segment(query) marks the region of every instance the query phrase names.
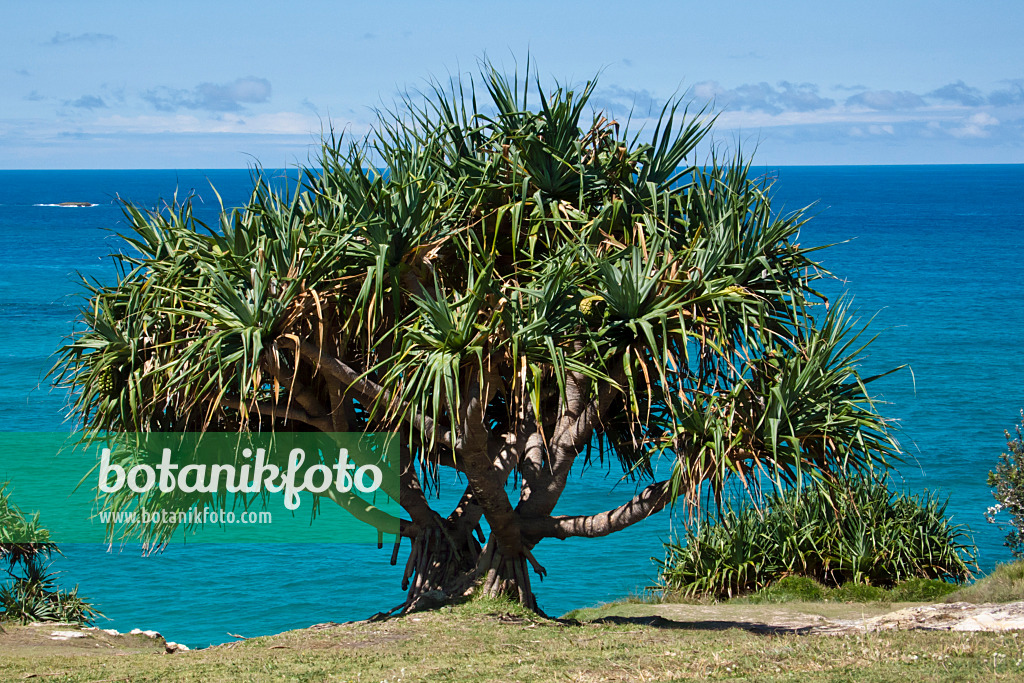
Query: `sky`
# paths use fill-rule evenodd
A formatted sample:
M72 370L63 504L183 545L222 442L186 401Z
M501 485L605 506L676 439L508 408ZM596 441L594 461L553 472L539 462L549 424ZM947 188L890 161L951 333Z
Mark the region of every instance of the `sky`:
M309 163L325 128L360 136L368 131L378 107L392 107L398 94L423 88L429 79L474 74L484 56L503 69L523 68L527 53L542 82L577 86L599 74L594 107L639 127L671 97L680 96L718 112L713 143L723 150L741 149L768 165L1024 163L1024 4L1017 0L948 1L886 0L780 2L561 2L557 0L512 2L276 2L223 0L142 2L36 0L30 3L4 2L0 22L0 169L153 168L277 168Z

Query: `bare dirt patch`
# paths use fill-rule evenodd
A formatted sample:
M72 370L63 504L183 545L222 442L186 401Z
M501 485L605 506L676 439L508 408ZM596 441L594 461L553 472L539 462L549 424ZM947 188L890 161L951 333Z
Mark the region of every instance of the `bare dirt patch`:
M680 605L676 604L611 606L608 613L593 620L598 623L632 623L658 627L698 630L721 630L737 628L756 633L812 635L835 635L892 630L935 630L977 632L981 631L996 632L1024 630L1024 602L976 605L963 602L945 604L901 604L787 603L776 605Z

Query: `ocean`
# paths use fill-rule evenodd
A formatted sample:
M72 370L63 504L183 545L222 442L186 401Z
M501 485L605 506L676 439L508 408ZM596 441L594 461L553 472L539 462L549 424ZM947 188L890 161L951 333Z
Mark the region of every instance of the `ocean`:
M994 502L985 481L1024 407L1024 304L1024 165L999 166L790 167L754 169L774 178L775 207L790 210L812 205L813 219L801 230L801 244L833 244L818 255L835 277L821 287L833 298L847 291L862 319L878 337L862 361L864 376L906 363L909 367L871 386L884 414L899 421L906 457L895 478L908 491L933 490L949 496L949 514L972 531L983 573L1010 557L999 528L986 523L982 513ZM200 646L302 627L320 622L359 619L401 603L401 566L390 567L390 547L346 545L177 545L145 558L138 549L67 543L55 563L66 586L76 585L107 616L98 623L105 628L158 630L170 640ZM45 376L57 347L73 327L82 277L111 278L112 270L106 255L120 247L114 234L123 220L117 197L151 207L195 190L201 218L214 219L218 206L211 182L229 206L245 202L251 183L245 170L179 171L0 171L0 432L66 430L64 397L49 389ZM620 533L600 539L545 540L534 552L550 576L535 586L541 608L552 615L618 598L653 584L663 543L681 521L663 513ZM556 513L575 514L611 508L633 495L632 485L616 484L618 473L597 468L576 474ZM9 478L0 433L0 483ZM446 501L461 490L450 481L440 492ZM97 204L83 209L55 206L68 201Z

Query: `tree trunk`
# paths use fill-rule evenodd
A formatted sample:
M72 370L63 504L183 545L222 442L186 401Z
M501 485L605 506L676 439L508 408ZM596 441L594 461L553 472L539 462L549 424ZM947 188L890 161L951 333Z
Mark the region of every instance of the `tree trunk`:
M483 550L472 531L468 533L446 520L440 520L438 524L420 532L414 537L401 588L409 592L400 612L405 613L438 607L467 598L476 590L488 597L508 597L530 609L542 614L532 589L529 573L531 565L542 578L546 572L534 559L530 550L525 548L517 555L507 554L500 549L496 538L492 535Z
M440 518L436 524L421 530L412 540L412 547L403 578L402 589L408 591L406 601L402 609L405 613L439 606L463 598L472 590L481 549L480 543L474 535L473 530Z
M531 587L529 573L531 556L528 549L516 555L505 555L492 535L481 556L477 572L483 579L480 589L482 595L490 597L509 597L531 610L540 612L536 599Z

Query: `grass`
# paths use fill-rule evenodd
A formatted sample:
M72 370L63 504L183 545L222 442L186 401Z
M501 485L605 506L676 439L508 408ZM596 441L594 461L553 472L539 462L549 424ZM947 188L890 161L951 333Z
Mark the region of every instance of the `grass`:
M951 594L947 598L946 602L956 602L960 601L978 604L985 603L1003 603L1024 600L1024 560L997 565L992 573L972 584L964 587Z
M214 648L171 655L160 654L146 643L102 647L75 640L39 648L19 636L48 627L10 626L0 636L0 680L93 681L388 681L675 681L710 680L807 681L983 681L1024 680L1024 637L1011 633L971 633L936 631L894 631L836 636L754 632L741 626L757 623L785 623L788 617L842 619L869 617L906 606L906 601L935 600L935 581L911 581L889 590L853 588L826 589L813 582L796 580L777 583L771 600L735 599L721 604L694 600L656 604L653 594L628 596L623 602L572 612L561 620L544 619L507 601L480 599L434 612L420 613L384 622L346 624L255 638ZM1024 563L1001 565L988 577L946 596L947 601L998 602L1024 599Z
M732 599L732 603L748 604L769 603L803 602L882 603L924 602L941 599L956 592L959 586L938 580L917 578L903 582L891 588L885 588L851 582L835 588L826 587L808 577L786 577L775 583L750 595Z
M809 577L791 576L782 579L756 592L722 601L707 597L702 598L684 594L651 590L641 594L634 594L609 604L619 609L627 605L680 604L686 605L747 604L783 604L797 602L809 603L820 602L847 603L879 603L888 605L900 603L922 603L942 600L948 596L960 596L963 590L960 586L939 580L918 578L908 580L890 588L884 588L862 584L848 583L838 587L827 587ZM1007 597L1004 602L1024 599L1024 562L1018 571L1020 582L1016 597ZM571 611L565 617L572 618L592 614L592 608ZM950 597L947 601L958 601L962 599ZM963 597L964 601L976 602Z
M814 681L955 680L987 681L1017 678L1024 672L1024 642L1010 634L981 634L908 631L838 637L754 634L740 629L695 629L685 623L668 622L656 627L628 619L620 623L576 623L544 620L501 601L477 601L462 606L376 623L357 623L258 638L206 650L170 655L140 653L134 654L27 655L0 647L0 680L38 678L49 681L184 681L188 680L293 681L666 681L711 680Z

